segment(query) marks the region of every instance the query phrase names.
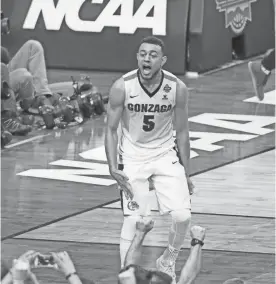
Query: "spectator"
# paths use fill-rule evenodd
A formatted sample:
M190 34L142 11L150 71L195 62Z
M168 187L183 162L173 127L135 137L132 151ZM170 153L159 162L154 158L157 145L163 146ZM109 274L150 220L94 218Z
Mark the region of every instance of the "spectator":
M264 88L271 74L271 73L275 68L275 49L271 50L269 50L261 61L248 62L250 63L248 65L255 93L259 100L262 101L264 98Z
M152 229L154 224L152 220L147 221L144 219L142 219L136 223L136 232L134 238L126 256L125 262L125 266L120 272L118 277L119 279L119 283L122 284L126 283L128 284L132 283L135 284L144 283L142 284L151 283L168 284L172 283L172 278L164 273L159 271L151 270L146 270L137 265L141 252L142 243L147 233ZM201 227L197 226L193 226L191 229L192 245L189 257L185 265L182 270L180 278L178 284L186 284L193 283L201 268L201 250L205 236L205 229Z
M18 114L16 101L19 101L22 110L37 114L39 106L47 105L51 107L58 104L58 102L60 95L52 93L48 85L47 75L43 48L39 41L29 40L21 47L14 57L10 58L7 48L1 47L1 74L2 80L1 93L4 94L4 89L3 84L9 87L8 96L1 95L1 111L3 131L8 131L14 135L25 135L32 130L31 126L34 122L34 117Z
M74 265L69 255L66 251L62 252L56 253L51 253L55 263L57 264L57 268L56 269L62 273L68 282L70 284L94 284L94 282L83 278L80 278L77 273Z
M24 283L25 280L30 279L31 279L34 284L39 284L35 275L32 273L30 268L32 267L35 259L39 253L38 253L34 251L28 251L22 255L16 260L13 261L13 265L11 269L9 270L2 264L2 268L4 266L4 273L1 272L1 283L4 284L20 283ZM19 264L25 266L24 269L18 269ZM20 267L23 268L22 266Z
M268 50L264 57L261 61L256 61L250 62L249 61L248 66L252 81L255 94L261 102L264 98L264 88L271 74L271 73L275 68L275 48L271 50ZM273 0L274 10L275 13L275 0Z
M67 100L60 101L61 94L52 92L48 84L46 67L43 46L37 41L33 40L29 40L21 47L14 57L11 58L7 49L1 46L2 62L1 60L2 78L2 92L4 95L3 88L4 82L9 87L8 96L1 96L1 102L2 124L8 131L14 135L24 135L31 131L31 126L34 122L34 118L21 114L19 115L17 111L17 103L18 101L23 111L33 114L41 114L47 128L51 129L57 124L53 121L57 117L62 117L66 123L72 122L73 118L78 116L80 112L80 104L83 111L89 109L87 118L94 113L100 114L105 110L100 101L101 95L96 87L91 84L82 84L82 90L85 91L91 90L94 100L98 103L92 106L90 100L90 92L86 93L87 98L82 98L81 102L75 98L75 105L71 101L70 105ZM42 106L44 107L39 111Z
M52 105L56 102L57 96L54 96L48 85L47 74L43 47L38 41L30 40L25 43L11 59L8 52L5 48L0 52L4 54L4 62L1 62L7 64L10 75L10 86L16 95L16 99L22 101L21 105L24 110L29 110L30 107L37 108L41 105Z
M45 257L41 253L30 250L23 254L18 259L13 261L13 266L9 271L6 266L2 261L1 266L1 284L11 284L15 282L19 283L19 282L23 284L26 280L30 279L34 284L39 284L39 283L35 275L31 270L33 268L38 268L41 266L37 266L37 257ZM65 278L69 284L94 284L94 282L86 279L81 279L78 275L72 260L67 252L60 252L56 253L52 253L46 257L51 257L53 258L54 268L62 273ZM18 270L18 265L20 262L20 265L24 264L24 269Z
M19 116L17 109L16 102L16 97L14 91L10 87L10 74L7 66L3 63L1 63L1 133L7 131L13 135L25 135L32 130L31 123L32 125L32 121L26 121L25 116ZM28 122L26 126L24 122Z

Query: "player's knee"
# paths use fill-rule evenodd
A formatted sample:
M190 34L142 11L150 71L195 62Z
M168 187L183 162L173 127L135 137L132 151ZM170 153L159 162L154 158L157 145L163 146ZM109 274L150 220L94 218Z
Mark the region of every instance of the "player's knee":
M32 75L29 71L25 70L22 74L22 79L24 83L28 84L32 84L33 82L33 77Z
M33 82L33 78L31 73L25 68L17 68L12 74L12 80L18 82L18 83L22 83L26 84L27 83L31 83Z
M188 222L190 222L191 218L191 210L189 209L183 209L179 210L171 211L171 214L170 212L173 221L177 223Z
M40 52L44 52L44 50L42 45L39 41L35 40L29 40L25 43L27 46L27 47Z
M125 216L124 219L122 228L121 233L121 238L127 240L132 240L134 237L136 230L136 224L141 218L141 216L137 215L131 215L129 216Z

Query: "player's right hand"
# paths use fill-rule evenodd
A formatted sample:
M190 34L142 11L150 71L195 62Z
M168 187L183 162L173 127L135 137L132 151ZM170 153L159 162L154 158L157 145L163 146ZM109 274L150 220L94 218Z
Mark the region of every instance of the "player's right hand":
M197 239L203 241L205 237L205 235L206 229L202 227L198 226L194 226L190 229L192 230L190 231L192 239L196 238Z
M191 177L187 177L187 182L190 196L191 195L193 195L195 186L194 185L190 178Z
M148 218L149 219L141 218L140 220L136 222L136 230L147 233L152 230L152 229L154 226L154 222L153 220Z
M134 195L133 194L132 188L129 182L128 181L129 179L123 171L115 169L116 170L112 170L111 175L117 182L121 190L123 190L127 199L131 199L132 200Z

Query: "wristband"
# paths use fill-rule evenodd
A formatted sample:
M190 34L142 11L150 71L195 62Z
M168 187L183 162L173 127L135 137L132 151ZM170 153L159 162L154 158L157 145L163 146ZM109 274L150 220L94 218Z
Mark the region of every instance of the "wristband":
M77 272L75 272L68 274L65 278L67 281L71 276L76 275L77 275Z
M192 238L191 245L192 246L194 246L198 244L202 246L204 245L204 242L198 239L194 238L193 240Z

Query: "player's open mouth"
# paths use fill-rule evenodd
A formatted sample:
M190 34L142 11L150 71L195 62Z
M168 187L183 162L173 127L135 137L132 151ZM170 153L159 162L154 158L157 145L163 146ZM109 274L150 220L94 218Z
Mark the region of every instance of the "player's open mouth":
M151 66L145 65L143 65L143 73L146 75L150 73L151 71Z

